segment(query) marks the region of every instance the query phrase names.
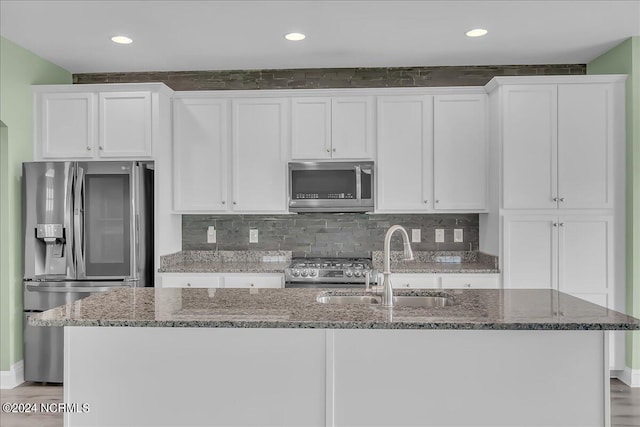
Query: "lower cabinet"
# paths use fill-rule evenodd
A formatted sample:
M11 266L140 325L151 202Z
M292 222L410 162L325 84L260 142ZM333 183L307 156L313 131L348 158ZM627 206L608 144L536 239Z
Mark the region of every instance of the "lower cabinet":
M284 285L284 275L280 273L266 273L262 274L252 273L194 273L190 274L174 273L165 273L160 275L160 287L165 288L282 288Z
M394 289L497 289L500 285L499 274L485 273L463 274L441 273L443 274L416 273L392 273L391 279Z
M606 306L610 306L613 281L612 273L613 247L612 218L607 216L563 216L545 215L525 216L504 216L503 233L504 239L503 256L504 288L541 288L556 289Z

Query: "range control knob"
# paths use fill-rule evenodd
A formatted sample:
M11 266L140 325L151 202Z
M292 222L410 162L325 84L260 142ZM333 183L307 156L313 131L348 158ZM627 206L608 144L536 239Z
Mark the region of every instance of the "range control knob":
M297 270L293 270L292 273L293 276L296 277L300 276L300 271Z
M308 271L307 270L303 270L301 273L302 277L307 277L308 273Z
M355 274L354 272L355 277L360 277L362 273L360 272L362 271L355 271Z
M310 270L309 272L309 276L311 277L315 277L317 275L317 271L315 270Z
M353 272L349 270L348 269L345 273L345 274L347 277L351 277L353 276Z

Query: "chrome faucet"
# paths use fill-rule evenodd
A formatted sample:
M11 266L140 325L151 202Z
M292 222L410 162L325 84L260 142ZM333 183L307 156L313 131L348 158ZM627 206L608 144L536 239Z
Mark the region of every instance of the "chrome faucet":
M384 256L383 275L382 306L387 307L393 307L393 290L390 278L390 240L395 231L400 231L404 245L404 260L414 260L413 253L411 248L408 234L405 228L399 225L392 225L387 231L384 242Z

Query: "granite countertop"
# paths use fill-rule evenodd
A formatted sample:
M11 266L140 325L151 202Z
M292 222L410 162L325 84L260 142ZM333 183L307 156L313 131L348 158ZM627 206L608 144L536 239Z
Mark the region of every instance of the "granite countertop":
M283 273L285 268L291 263L292 255L291 251L182 251L174 254L166 255L161 257L161 265L158 272L163 273ZM497 258L489 255L474 251L460 252L415 251L415 261L402 261L402 251L391 251L391 271L395 273L499 273ZM374 268L381 272L383 264L383 251L372 251L372 260ZM457 258L459 262L442 262L437 259L444 258Z
M120 288L79 300L30 317L29 324L39 326L203 327L224 328L315 328L338 329L425 329L530 330L640 330L640 320L553 290L431 290L395 291L396 294L451 296L454 300L454 305L437 308L417 308L397 306L391 309L375 305L337 305L316 303L316 296L321 293L343 295L362 293L362 290L334 290L289 288L285 289L198 289Z

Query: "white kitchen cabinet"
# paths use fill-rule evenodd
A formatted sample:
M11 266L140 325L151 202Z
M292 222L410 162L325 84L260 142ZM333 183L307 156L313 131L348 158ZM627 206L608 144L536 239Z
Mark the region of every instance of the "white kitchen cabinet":
M434 209L439 210L484 210L487 206L487 171L486 94L469 94L467 95L435 95L434 100L434 135L433 139L434 151L433 173L434 177Z
M440 274L439 277L440 287L444 289L498 289L500 286L499 274L485 273L476 273L474 274Z
M161 282L159 287L166 288L219 288L223 282L223 276L215 274L208 274L204 273L196 274L166 273L160 274Z
M160 287L165 288L269 288L280 288L284 287L284 274L280 273L162 273Z
M96 144L96 113L95 94L88 92L55 92L53 93L43 93L36 97L35 139L36 143L35 151L43 158L49 159L78 158L93 158L93 149Z
M377 131L378 138L377 149L377 201L376 212L423 212L433 207L433 175L431 169L433 162L433 96L382 96L378 98Z
M292 110L291 114L292 140L291 158L295 160L352 159L368 159L373 158L373 129L374 125L373 112L373 97L293 97L291 103Z
M595 294L607 294L611 291L612 279L613 237L611 217L578 215L564 216L543 215L537 216L514 216L504 218L504 237L505 241L503 267L505 288L547 288L578 295Z
M612 151L613 119L612 85L599 83L586 84L508 85L504 87L502 116L503 124L503 204L505 209L590 208L612 208L613 158Z
M228 151L229 137L227 129L228 115L227 100L221 99L193 98L174 99L173 107L174 119L173 162L174 184L174 209L179 212L224 211L228 209L227 201L228 169L229 160Z
M75 85L33 86L35 110L34 131L34 151L36 160L57 159L106 159L151 158L153 153L154 126L159 126L153 115L159 98L154 101L154 91L166 90L165 85L153 84L142 90L145 85L135 85L135 89L126 85L85 85L80 89Z
M98 155L103 158L112 157L144 157L152 155L152 122L151 93L147 91L138 91L134 92L108 92L99 94L99 124Z
M288 100L281 98L249 98L232 100L232 210L236 212L287 212L286 190L287 180L286 176L287 162L286 148L289 137L287 128L288 120Z
M390 279L394 289L434 289L439 287L438 276L434 274L424 273L392 273ZM379 275L379 285L382 285L383 276Z
M233 274L229 273L224 275L224 288L284 288L284 275L280 273L264 273L260 274L238 273Z

